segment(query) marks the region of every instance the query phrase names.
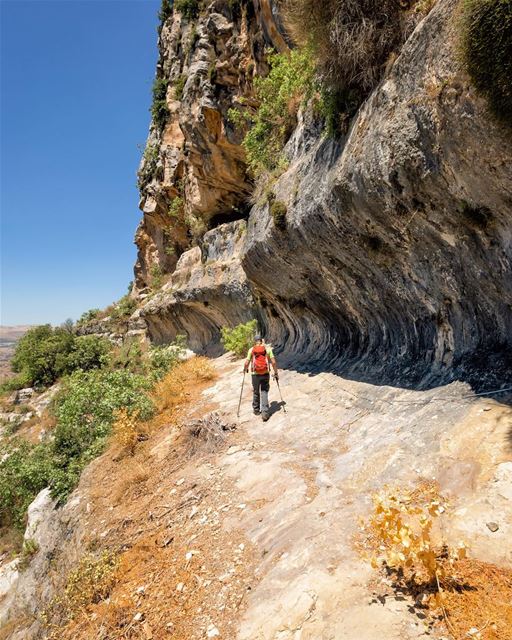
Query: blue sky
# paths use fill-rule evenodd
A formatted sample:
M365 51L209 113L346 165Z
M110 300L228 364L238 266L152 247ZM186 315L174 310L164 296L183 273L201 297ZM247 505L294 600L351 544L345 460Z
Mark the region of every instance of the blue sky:
M1 16L1 325L59 323L70 317L76 320L86 309L108 305L126 293L136 255L133 237L139 218L136 172L150 120L151 87L157 58L157 14L161 0L0 0Z

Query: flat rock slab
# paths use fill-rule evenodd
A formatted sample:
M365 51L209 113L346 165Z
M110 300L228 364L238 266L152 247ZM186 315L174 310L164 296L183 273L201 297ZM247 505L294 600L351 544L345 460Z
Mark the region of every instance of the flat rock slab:
M270 386L272 416L266 424L252 414L250 387L244 391L238 431L239 442L228 449L219 462L222 471L237 483L238 499L247 508L232 511L225 522L227 527L241 527L260 551L261 559L257 572L260 580L247 599L248 605L239 628L238 640L363 640L412 640L428 636L424 621L409 612L411 601L388 599L383 602L373 599L369 581L379 577L355 550L354 540L360 516L366 517L371 509L371 495L386 485L413 486L424 480L436 480L450 499L447 540L465 540L476 558L512 566L512 552L504 540L512 538L512 502L508 492L512 457L507 438L512 425L511 407L489 399L465 399L471 388L459 382L424 393L345 380L333 374L308 375L284 370L280 377L281 390L287 403L285 414L275 385ZM240 385L240 364L223 357L216 361L223 375L208 393L234 420ZM499 529L493 533L486 524L499 521Z

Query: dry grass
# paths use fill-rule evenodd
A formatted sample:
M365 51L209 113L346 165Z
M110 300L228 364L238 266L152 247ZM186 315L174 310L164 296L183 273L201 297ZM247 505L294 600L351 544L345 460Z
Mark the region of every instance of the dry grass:
M0 562L4 560L7 557L12 556L13 559L21 550L23 545L23 532L20 531L11 527L0 528Z
M47 625L51 631L50 640L58 640L61 636L60 628L62 624L66 624L70 621L84 614L90 606L105 600L110 594L117 580L118 556L110 551L105 551L98 556L87 554L81 559L75 569L70 572L62 594L53 599L47 611L43 613L43 620L53 620Z
M457 562L455 566L458 582L462 585L462 589L446 590L443 595L451 632L454 638L472 638L476 640L512 640L512 571L498 567L492 564L468 558ZM479 632L467 636L469 629L475 629Z
M404 39L400 5L396 0L313 0L284 0L284 13L286 24L294 39L299 45L312 47L320 72L330 85L343 91L354 89L364 94L373 88L382 76L383 68L389 55Z
M209 624L215 624L223 638L235 638L237 624L249 589L255 585L256 554L243 535L231 526L224 526L223 519L232 520L238 498L236 490L221 474L195 475L196 459L187 466L187 457L192 450L201 455L211 451L226 434L229 427L218 414L210 413L195 421L191 416L197 411L204 415L206 403L200 400L201 392L216 375L207 359L195 358L180 365L155 388L154 400L164 415L152 419L149 439L136 445L133 456L121 461L112 454L117 444L92 464L83 481L90 485L81 487L89 506L84 527L87 534L83 542L86 548L120 548L118 559L103 593L93 592L86 586L79 609L64 607L49 617L55 640L164 640L204 640ZM170 418L179 419L183 426L179 427Z
M112 503L117 504L137 497L139 493L144 491L144 486L150 476L150 471L145 463L137 461L133 461L131 466L123 471L125 472L116 480L112 493Z
M139 539L120 558L114 574L114 584L108 592L108 598L86 604L63 626L55 630L51 640L162 640L167 637L176 640L201 640L206 637L206 629L213 621L225 639L235 637L237 612L244 607L244 598L251 583L255 557L246 541L243 553L232 542L233 538L238 542L245 539L232 530L228 532L206 524L201 531L189 516L190 508L179 511L178 503L172 515L172 528L167 518L160 518L154 532ZM222 583L218 579L232 566L236 566L236 573ZM194 551L191 558L187 560L190 549ZM195 536L193 543L189 542L191 535Z
M24 628L33 621L33 618L26 616L21 616L12 618L8 621L4 623L0 629L0 640L9 640L14 632L15 632L20 628Z
M206 383L214 380L217 375L209 360L204 357L194 357L178 365L156 385L152 395L157 411L156 416L146 424L149 429L154 430L170 424L175 424L179 416L180 408L191 401L205 385Z
M139 415L137 411L131 414L124 408L115 412L115 421L113 425L112 434L113 440L117 443L124 449L128 451L130 455L134 455L135 447L140 437L144 432L140 426L138 421Z

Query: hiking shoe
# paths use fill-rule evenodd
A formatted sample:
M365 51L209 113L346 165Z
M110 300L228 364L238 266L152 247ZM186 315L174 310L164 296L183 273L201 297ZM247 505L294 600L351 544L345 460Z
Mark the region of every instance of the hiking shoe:
M263 414L262 412L262 418L263 422L265 422L269 420L270 416L268 413L264 412Z
M260 415L261 412L258 410L253 410L253 414L257 416Z

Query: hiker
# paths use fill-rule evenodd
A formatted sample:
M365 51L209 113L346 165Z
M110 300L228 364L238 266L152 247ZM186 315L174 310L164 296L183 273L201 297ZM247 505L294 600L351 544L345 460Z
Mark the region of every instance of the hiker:
M272 366L276 381L278 380L278 373L276 361L271 347L264 344L261 335L255 335L255 345L248 350L247 358L244 365L244 374L248 371L251 365L253 392L253 412L256 416L261 414L263 422L270 418L268 399L270 372L269 362Z

